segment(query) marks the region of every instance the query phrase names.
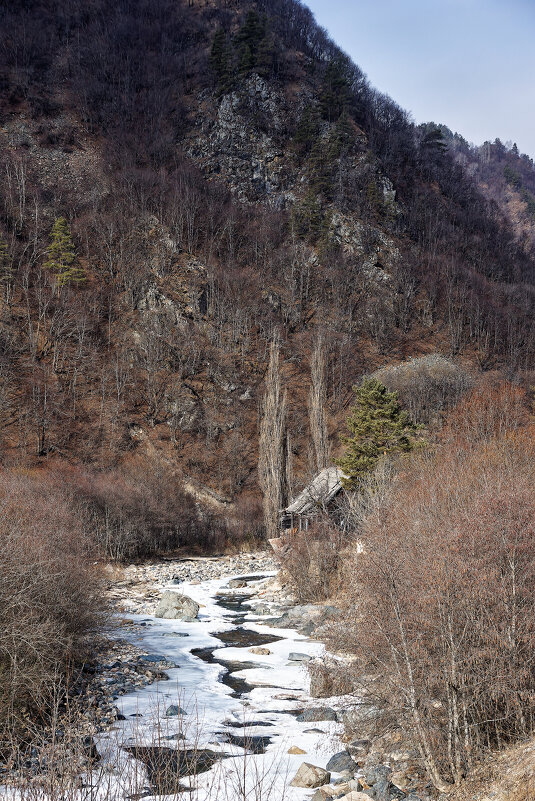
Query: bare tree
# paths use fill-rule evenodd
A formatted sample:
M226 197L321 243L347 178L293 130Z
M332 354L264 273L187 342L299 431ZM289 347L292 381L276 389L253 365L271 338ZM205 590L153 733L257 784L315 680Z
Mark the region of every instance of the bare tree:
M312 354L311 363L311 387L309 397L309 418L311 435L315 453L316 465L318 472L329 465L329 449L328 434L325 415L326 389L325 351L323 337L319 335Z
M279 368L280 344L275 339L271 345L265 392L262 404L262 416L260 425L259 448L259 482L263 495L263 501L265 528L268 538L276 538L278 530L278 516L286 497L285 462L285 444L286 394L282 394Z

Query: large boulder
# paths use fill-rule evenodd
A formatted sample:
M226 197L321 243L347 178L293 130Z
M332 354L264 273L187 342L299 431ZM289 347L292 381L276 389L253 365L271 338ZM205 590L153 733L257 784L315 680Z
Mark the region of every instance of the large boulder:
M309 654L297 652L290 652L288 658L289 662L308 662L312 660L312 658Z
M330 773L323 769L308 763L302 763L290 785L294 787L311 788L317 788L327 784L330 782Z
M347 784L339 787L333 785L329 785L318 788L310 800L311 801L330 801L330 799L341 799L341 801L370 801L370 796L357 790L352 790Z
M366 790L365 794L374 801L403 801L407 798L407 794L391 782L386 779L380 779L371 788Z
M187 622L191 622L196 619L199 609L199 605L192 599L187 596L168 590L163 593L159 604L155 612L156 617L167 619L173 619Z
M326 721L337 721L337 714L335 710L329 707L314 707L305 710L296 717L297 722L301 722L308 723Z
M358 766L347 751L341 751L331 757L326 766L327 770L337 773L341 773L346 771L353 774L358 768Z
M387 765L376 762L371 759L365 763L363 773L364 779L368 785L372 786L381 781L390 781L392 773L392 769Z
M305 604L289 608L279 617L269 620L267 625L283 628L295 629L308 636L313 635L320 627L341 616L341 611L337 608L333 606L326 606L310 604Z

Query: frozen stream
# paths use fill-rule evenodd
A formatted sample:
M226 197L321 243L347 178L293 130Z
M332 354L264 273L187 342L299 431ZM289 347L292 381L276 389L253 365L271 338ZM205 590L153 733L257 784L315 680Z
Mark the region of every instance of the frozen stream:
M182 775L181 784L196 801L282 801L300 801L310 797L312 791L287 786L303 761L324 767L330 755L341 748L337 736L342 726L334 722L308 723L298 722L295 717L307 706L322 706L325 702L311 702L307 694L308 680L305 664L288 660L291 652L318 656L324 651L322 643L312 641L292 630L274 629L263 624L247 605L267 576L247 576L247 589L228 590L229 577L198 583L182 583L179 590L201 604L198 619L190 623L138 615L127 616L145 626L120 633L143 649L176 665L175 669L165 669L170 681L160 681L118 699L117 704L124 719L117 723L118 730L99 737L99 748L115 767L111 772L127 797L150 796L150 782L142 762L129 756L125 750L129 745L136 756L158 753L171 754L170 749L205 755L198 776ZM268 654L251 653L251 647L270 649ZM288 754L297 747L306 753Z

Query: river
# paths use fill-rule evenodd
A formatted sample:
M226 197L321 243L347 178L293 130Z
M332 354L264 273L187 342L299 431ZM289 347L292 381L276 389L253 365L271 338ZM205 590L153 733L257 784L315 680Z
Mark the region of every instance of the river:
M251 610L267 575L250 575L181 583L179 591L201 604L198 618L193 622L160 619L149 615L128 615L135 623L121 631L121 636L153 655L177 666L166 670L169 680L156 682L117 700L121 716L114 731L100 735L97 743L107 766L108 795L135 799L153 795L155 784L162 793L174 794L177 786L196 801L305 801L312 791L288 786L303 761L324 767L330 755L340 749L341 725L334 721L306 722L297 719L304 708L322 706L309 698L306 658L322 655L324 647L292 630L271 628ZM243 589L229 589L230 578L245 578Z

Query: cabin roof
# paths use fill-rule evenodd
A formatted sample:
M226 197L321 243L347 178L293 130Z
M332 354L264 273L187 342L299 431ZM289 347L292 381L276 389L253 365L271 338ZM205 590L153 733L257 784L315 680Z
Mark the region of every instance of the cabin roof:
M289 515L294 514L301 515L306 514L313 510L317 505L325 505L330 502L342 488L342 482L343 472L339 467L332 466L322 470L296 498L283 510L282 515Z

